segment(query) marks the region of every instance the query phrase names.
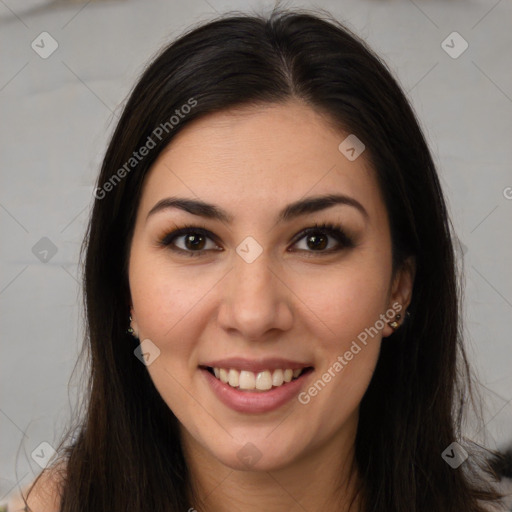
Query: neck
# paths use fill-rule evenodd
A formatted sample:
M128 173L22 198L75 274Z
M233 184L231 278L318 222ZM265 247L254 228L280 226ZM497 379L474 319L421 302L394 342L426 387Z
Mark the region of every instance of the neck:
M195 495L189 497L191 512L231 512L235 510L244 510L244 512L280 512L284 510L292 512L322 512L326 511L353 512L361 510L361 496L354 498L359 481L355 467L354 447L357 417L354 422L350 422L336 435L321 445L316 445L291 464L275 470L266 471L250 470L236 470L225 465L200 445L182 428L182 443Z

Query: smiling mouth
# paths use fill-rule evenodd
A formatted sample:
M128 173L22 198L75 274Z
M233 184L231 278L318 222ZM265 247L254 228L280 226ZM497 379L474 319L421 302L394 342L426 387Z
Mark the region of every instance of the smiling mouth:
M314 370L311 366L300 369L286 369L264 370L259 372L255 372L230 368L215 368L207 366L200 366L200 368L207 371L218 380L240 391L264 392L284 386L288 383L298 379Z

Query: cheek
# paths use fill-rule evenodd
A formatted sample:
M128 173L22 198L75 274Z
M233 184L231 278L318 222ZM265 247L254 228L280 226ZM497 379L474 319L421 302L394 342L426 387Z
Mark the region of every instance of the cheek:
M135 254L130 269L130 286L134 310L136 314L140 340L148 339L158 347L159 354L147 368L152 381L160 394L169 407L176 414L190 407L189 395L183 392L183 384L189 382L192 371L197 370L189 366L194 359L193 355L196 348L196 341L204 327L200 323L202 316L197 314L206 288L195 286L183 272L165 262L159 261L146 254L139 257Z
M388 278L388 269L383 265L373 261L371 265L360 261L350 265L341 265L336 269L297 280L294 290L304 306L304 313L310 320L309 329L317 334L317 338L333 348L341 349L348 343L366 329L375 325L381 314L387 310ZM379 331L384 326L379 322Z
M161 258L152 258L148 256L135 254L130 266L130 286L132 301L141 333L148 338L154 338L162 342L167 335L171 336L174 331L180 329L182 323L187 323L187 317L200 302L206 290L214 284L213 276L205 275L201 281L195 278L193 282L190 281L190 270L175 268L167 262ZM201 286L197 285L201 282Z
M299 399L300 403L310 410L311 417L321 418L322 428L332 433L356 411L372 378L379 357L381 342L381 335L384 324L380 315L386 312L387 286L383 271L370 272L367 266L364 271L359 271L355 268L349 273L345 269L336 275L331 274L328 278L316 280L315 290L310 290L304 301L315 314L309 314L310 321L306 329L316 342L320 364L315 377ZM306 294L308 289L304 288L301 293Z
M153 258L147 254L135 255L130 266L130 286L134 310L136 314L140 340L149 339L160 349L159 357L147 368L158 389L165 384L167 397L179 393L179 386L174 390L174 384L187 381L196 370L195 362L198 357L198 342L209 320L209 316L205 309L208 299L208 291L214 289L220 278L217 272L203 271L196 266L194 270L174 266L163 258ZM173 379L170 374L178 380Z
M304 402L311 400L321 410L330 408L333 403L342 404L337 410L339 413L325 420L334 427L340 415L344 417L357 407L365 392L371 379L379 356L382 330L385 324L380 316L387 311L388 277L390 269L386 258L360 255L327 274L318 273L314 279L305 279L297 290L297 295L301 297L305 305L303 318L308 318L307 332L316 340L321 366L311 388L307 389Z

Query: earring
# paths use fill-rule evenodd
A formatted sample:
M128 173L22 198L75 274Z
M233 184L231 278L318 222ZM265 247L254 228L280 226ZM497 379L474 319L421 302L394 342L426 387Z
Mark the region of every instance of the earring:
M394 330L396 330L399 326L398 320L402 317L401 316L400 314L397 314L394 321L390 322L388 322L389 326Z
M136 338L138 338L138 337L135 333L134 329L131 326L132 319L131 314L129 317L130 325L127 330L127 332Z

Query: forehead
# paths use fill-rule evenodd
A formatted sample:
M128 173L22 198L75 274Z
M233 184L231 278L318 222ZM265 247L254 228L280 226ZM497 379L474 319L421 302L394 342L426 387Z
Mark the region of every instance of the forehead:
M158 200L173 195L196 197L206 202L223 205L238 216L271 215L285 205L306 196L339 193L353 197L364 205L370 217L382 215L384 207L373 171L363 154L351 162L339 149L339 145L349 134L336 129L319 113L301 103L292 102L285 104L248 107L213 113L192 122L179 132L155 162L146 177L140 208L147 213Z

